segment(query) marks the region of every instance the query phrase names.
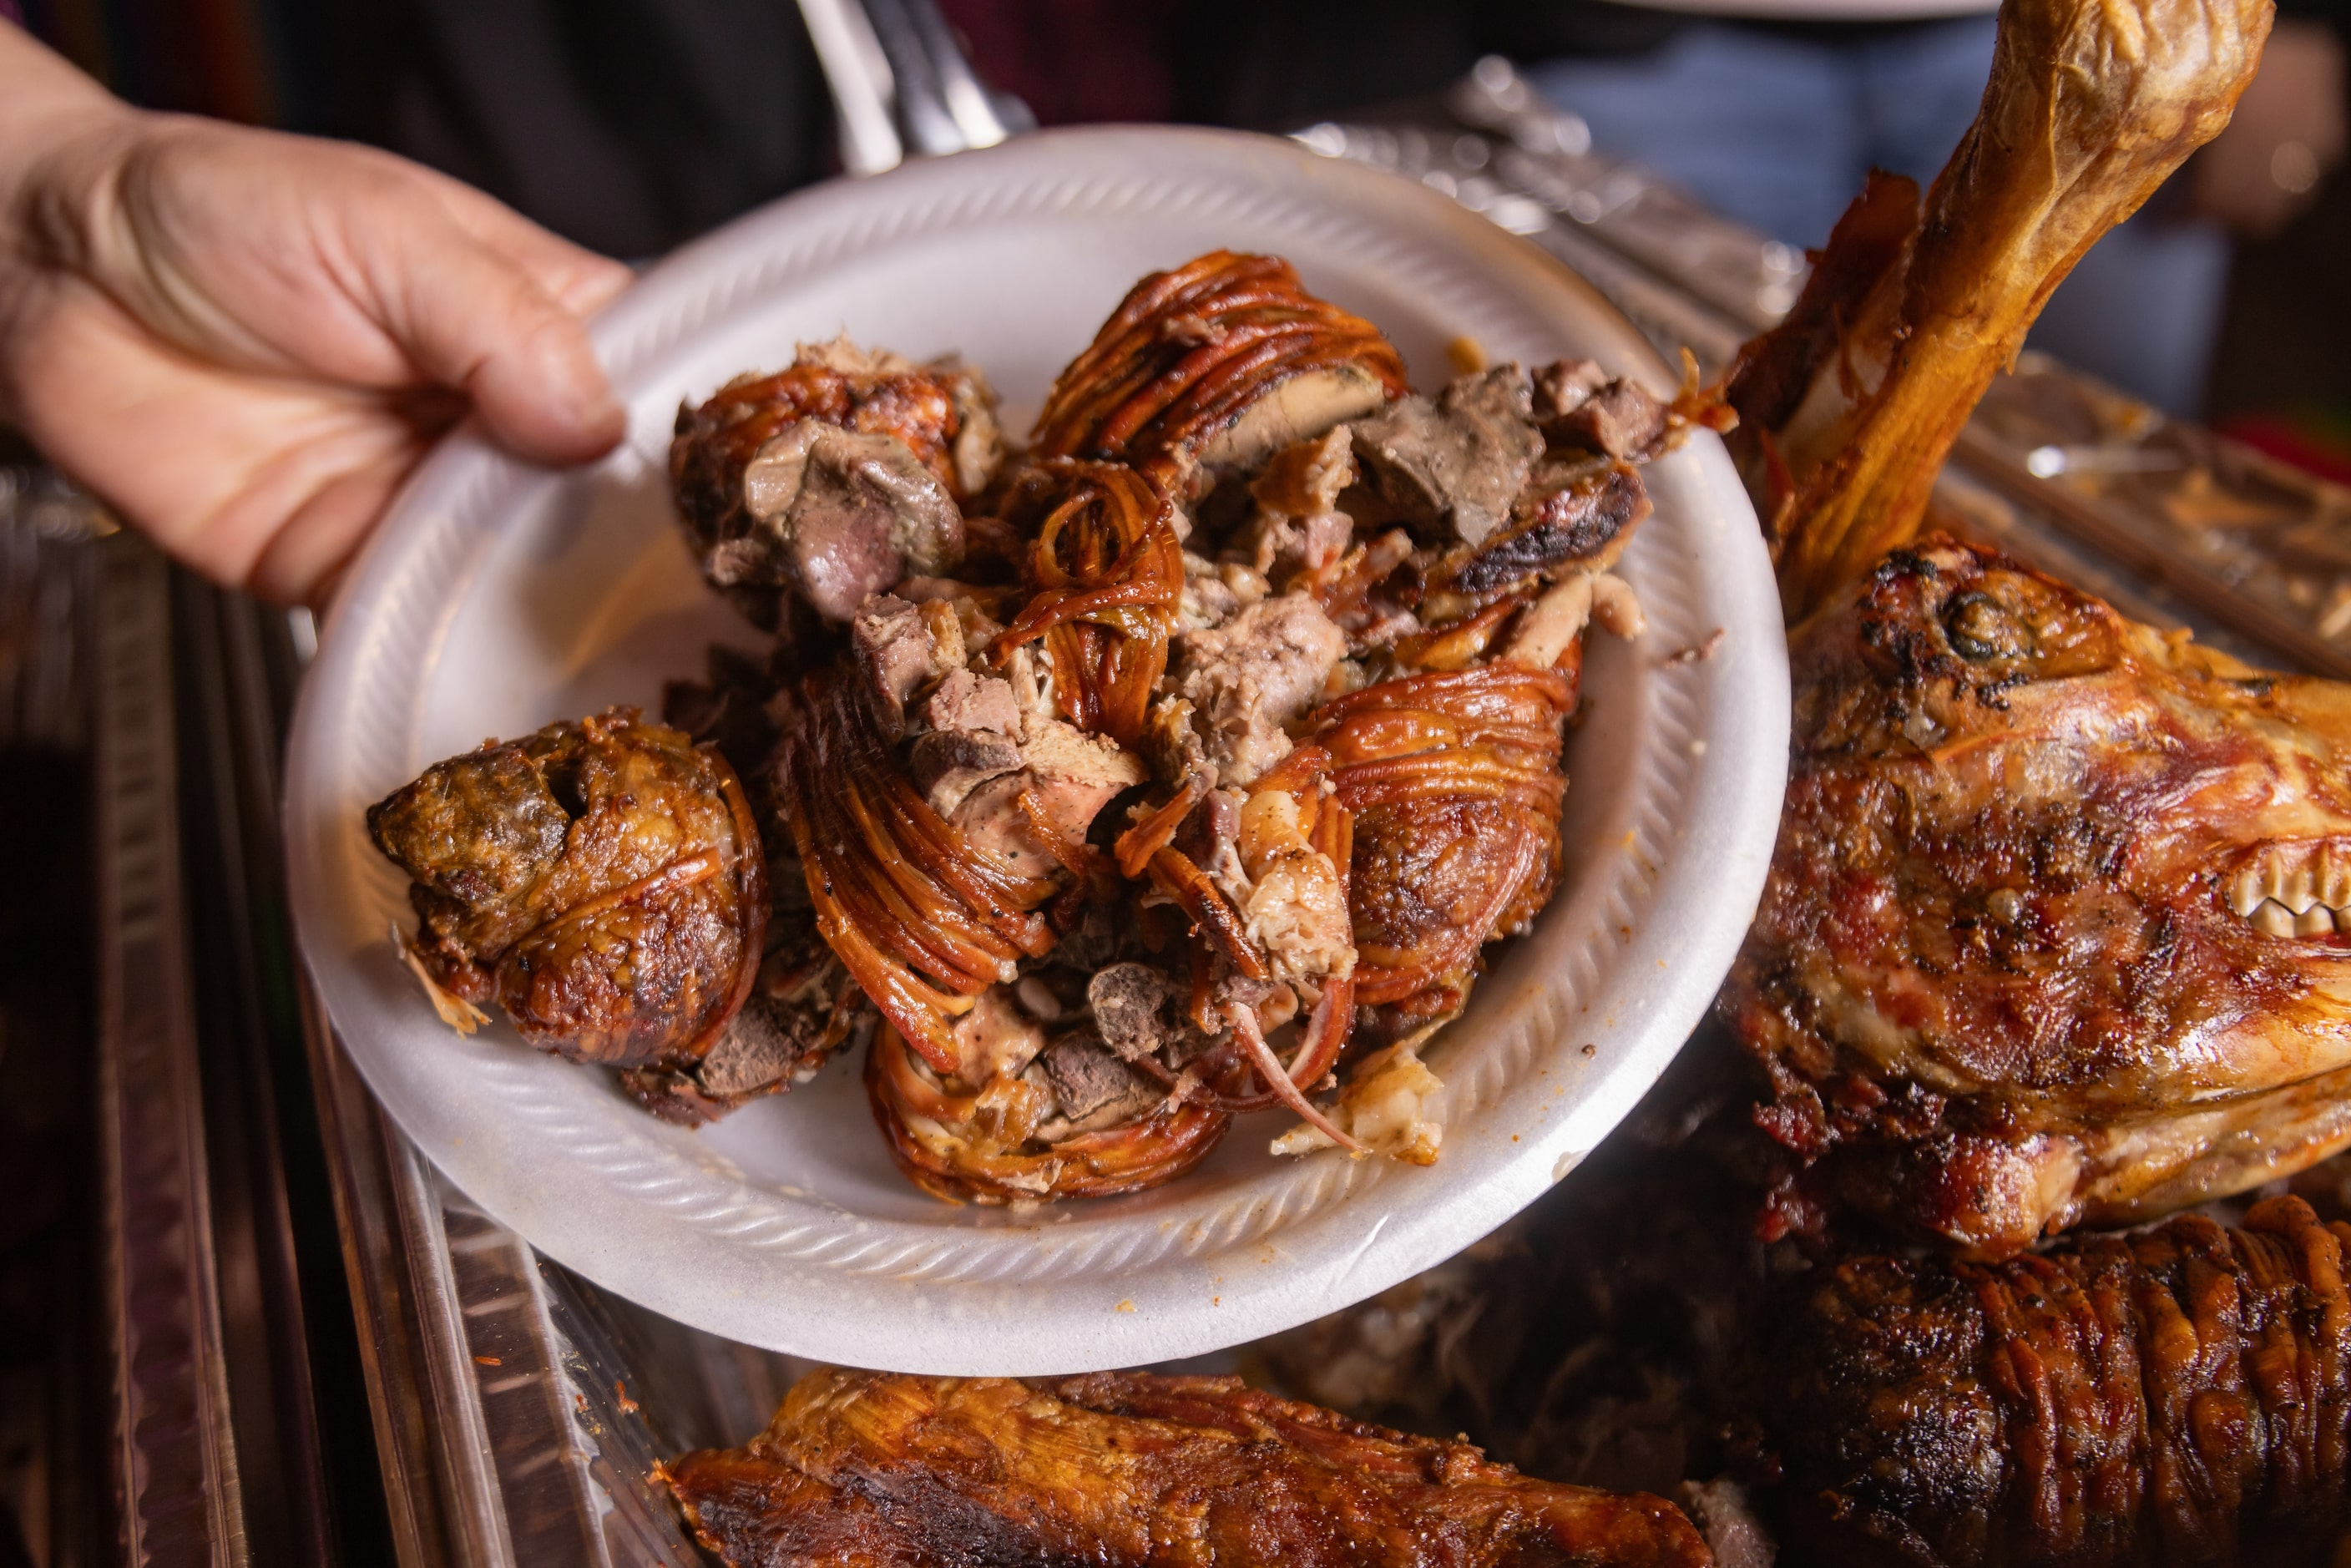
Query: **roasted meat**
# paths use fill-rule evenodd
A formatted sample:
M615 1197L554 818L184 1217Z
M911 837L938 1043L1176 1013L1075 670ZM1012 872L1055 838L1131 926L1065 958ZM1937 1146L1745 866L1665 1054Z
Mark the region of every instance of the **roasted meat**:
M1980 548L1935 538L1888 557L1850 598L1801 629L1791 650L1797 696L1792 772L1780 842L1755 927L1726 991L1726 1007L1773 1082L1767 1125L1847 1200L1881 1218L1989 1254L2022 1249L2047 1228L2127 1221L2255 1186L2351 1145L2351 938L2336 935L2335 908L2351 905L2351 686L2314 679L2259 674Z
M1294 269L1282 259L1216 251L1137 283L1085 350L1061 372L1040 416L1032 444L1042 456L1095 458L1129 464L1188 497L1225 473L1253 472L1278 450L1376 410L1406 390L1403 363L1393 345L1367 321L1305 292Z
M2268 0L2063 1L2003 10L1992 76L1976 123L1922 203L1907 182L1877 177L1843 219L1787 321L1746 347L1729 382L1751 486L1772 535L1793 643L1797 725L1788 808L1763 907L1726 1000L1772 1082L1766 1124L1813 1172L1781 1192L1780 1218L1802 1218L1825 1187L1889 1221L1989 1255L2014 1251L2052 1226L2129 1220L2250 1186L2350 1144L2338 956L2324 896L2345 806L2335 782L2345 732L2334 687L2262 676L2119 619L2108 607L1986 552L1916 536L1937 466L1987 383L2074 259L2221 125L2252 69L2269 23Z
M673 494L706 578L762 626L778 627L790 594L831 622L845 622L863 600L913 572L952 570L965 549L962 502L987 486L999 455L992 394L976 371L953 361L921 368L895 354L862 351L843 339L823 345L803 345L794 364L778 374L739 376L699 406L681 406L670 455Z
M1769 1504L1792 1560L1825 1564L2293 1565L2333 1563L2351 1521L2351 1294L2343 1271L2351 1226L2323 1224L2299 1197L2261 1202L2237 1228L2189 1215L2141 1233L2080 1239L2047 1253L1991 1265L1871 1256L1841 1262L1794 1281L1761 1354L1754 1405L1783 1476Z
M1781 326L1747 345L1729 382L1750 483L1775 547L1783 599L1792 623L1831 600L1886 551L1917 534L1941 460L1995 373L2011 361L2047 298L2099 235L2136 210L2193 150L2220 131L2253 72L2272 18L2272 0L2050 0L2003 7L1990 82L1978 117L1922 202L1907 179L1879 175L1838 226L1797 304Z
M1477 371L1423 398L1407 394L1399 354L1371 324L1307 293L1287 262L1217 252L1144 280L1053 387L1032 449L1001 466L987 387L975 369L833 343L803 347L785 371L741 378L680 413L669 459L674 499L708 579L777 635L764 659L714 650L708 682L674 684L668 706L729 785L747 876L767 866L772 930L729 972L731 1030L684 1046L619 1044L564 1021L564 1050L626 1068L625 1089L658 1114L696 1123L807 1075L841 1047L868 1037L867 1096L888 1146L910 1179L942 1197L1003 1204L1132 1191L1188 1170L1243 1113L1285 1105L1301 1124L1273 1145L1437 1158L1440 1082L1417 1051L1465 999L1488 942L1524 928L1550 897L1560 857L1561 746L1590 625L1637 636L1640 608L1611 568L1649 508L1639 467L1724 412L1692 379L1670 400L1583 361ZM483 835L431 848L441 900L479 883L498 913L538 886L513 844ZM485 985L427 920L451 1008ZM610 943L590 952L615 977L652 976ZM542 821L524 800L509 837L528 848Z
M1354 814L1351 904L1361 962L1354 977L1359 1004L1390 1008L1416 1026L1458 1011L1482 945L1500 934L1522 929L1551 896L1560 857L1559 817L1566 782L1559 764L1562 723L1575 704L1575 680L1555 668L1526 668L1504 660L1473 669L1398 676L1327 703L1315 716L1315 741L1332 754L1335 798Z
M702 1541L734 1568L960 1568L960 1564L1090 1563L1116 1568L1658 1568L1709 1563L1706 1546L1678 1510L1655 1496L1614 1494L1530 1479L1465 1445L1406 1437L1248 1389L1236 1379L1109 1374L1055 1380L935 1379L834 1371L816 1373L793 1388L768 1430L739 1450L691 1452L666 1468L671 1485Z
M1781 326L1748 346L1729 382L1754 478L1765 494L1789 616L1797 621L1918 528L1941 458L1995 373L2011 361L2042 305L2092 243L2140 205L2189 154L2220 131L2253 71L2270 23L2271 0L2064 0L2005 9L1982 110L1922 203L1910 181L1879 174L1839 226L1797 306Z
M1059 703L1073 725L1132 746L1141 735L1153 692L1167 664L1168 646L1185 581L1177 509L1161 488L1132 467L1061 459L1025 466L1004 498L1005 519L1026 544L1022 564L1027 600L1019 615L990 646L989 656L1000 664L1017 648L1039 642Z
M1138 1071L1082 1028L1063 1031L1048 1046L1038 1028L1039 1052L1012 1071L989 1073L975 1090L927 1068L893 1029L880 1033L869 1053L865 1077L877 1123L895 1161L914 1183L941 1198L996 1203L1112 1196L1159 1185L1192 1168L1217 1145L1230 1124L1229 1113L1169 1093L1167 1079Z
M716 1055L726 1064L726 1094L751 1091L727 1029L752 992L762 957L769 903L759 836L737 777L715 749L695 747L686 736L620 708L443 761L367 812L375 845L408 873L420 926L404 948L452 1020L477 1020L474 1004L499 1002L527 1040L577 1061L692 1074Z

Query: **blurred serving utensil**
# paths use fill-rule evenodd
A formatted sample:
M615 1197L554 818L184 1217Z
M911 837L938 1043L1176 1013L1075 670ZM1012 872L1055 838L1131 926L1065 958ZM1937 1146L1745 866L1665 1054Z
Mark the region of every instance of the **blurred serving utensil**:
M798 0L836 106L843 167L853 175L870 175L898 165L909 154L932 156L991 146L1036 125L1035 117L1019 98L989 89L980 80L935 0Z

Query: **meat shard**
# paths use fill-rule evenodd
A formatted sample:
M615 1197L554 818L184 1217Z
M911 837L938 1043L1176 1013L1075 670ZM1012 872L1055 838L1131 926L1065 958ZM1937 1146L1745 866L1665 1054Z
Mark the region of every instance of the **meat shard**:
M1476 1448L1385 1430L1246 1388L1238 1379L1107 1374L1055 1380L946 1379L823 1370L795 1385L768 1429L739 1450L690 1452L664 1469L701 1541L734 1568L1071 1563L1122 1568L1281 1568L1323 1563L1383 1568L1692 1568L1710 1562L1703 1541L1674 1505L1650 1495L1620 1495L1538 1480L1486 1459Z
M1222 782L1242 786L1252 781L1290 753L1291 744L1282 727L1303 713L1319 696L1331 670L1346 653L1346 638L1310 595L1299 592L1268 599L1244 608L1221 626L1188 632L1177 641L1179 690L1193 706L1194 725Z
M1356 460L1383 498L1405 521L1424 531L1449 528L1453 538L1474 547L1503 524L1544 446L1542 435L1533 423L1530 381L1525 370L1512 362L1456 380L1434 401L1414 394L1351 426Z

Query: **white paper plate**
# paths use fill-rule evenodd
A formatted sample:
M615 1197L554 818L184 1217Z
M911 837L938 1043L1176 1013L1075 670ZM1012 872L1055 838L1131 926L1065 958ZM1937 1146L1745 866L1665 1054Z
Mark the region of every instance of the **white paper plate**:
M663 1124L625 1101L608 1077L528 1050L503 1022L465 1040L440 1026L385 935L409 917L401 875L369 846L361 810L438 758L620 701L656 707L664 677L699 674L707 642L756 640L698 580L666 499L664 455L675 407L742 371L787 363L796 341L850 332L921 358L958 349L983 365L1007 397L1008 429L1024 431L1050 380L1140 276L1218 246L1288 256L1311 287L1390 332L1423 389L1446 380L1445 344L1467 334L1496 359L1583 354L1669 389L1674 378L1624 320L1554 261L1426 190L1268 138L1167 129L1053 132L782 200L662 263L603 317L595 334L632 420L628 446L591 471L547 473L460 435L426 463L349 580L305 684L291 743L286 821L302 948L340 1035L381 1101L422 1149L493 1215L597 1283L700 1328L777 1350L858 1365L946 1375L1072 1373L1208 1353L1353 1303L1453 1254L1570 1171L1647 1089L1707 1008L1752 915L1772 845L1784 775L1789 696L1778 601L1753 515L1719 443L1708 435L1649 471L1656 508L1625 560L1650 619L1638 645L1592 640L1584 722L1570 739L1565 880L1531 936L1509 946L1430 1059L1448 1086L1442 1160L1427 1170L1330 1152L1295 1162L1267 1154L1281 1113L1245 1117L1201 1169L1151 1194L1021 1213L944 1204L916 1192L890 1165L852 1061L698 1134ZM1719 635L1710 658L1667 659Z

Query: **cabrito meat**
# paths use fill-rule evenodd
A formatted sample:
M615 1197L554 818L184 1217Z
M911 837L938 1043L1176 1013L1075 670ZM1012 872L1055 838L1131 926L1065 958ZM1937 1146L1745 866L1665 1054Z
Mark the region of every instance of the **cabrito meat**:
M1396 350L1366 321L1310 294L1282 260L1218 252L1143 280L1054 386L1028 451L1004 455L978 371L833 341L682 409L669 456L677 508L707 580L776 636L764 660L714 653L710 683L674 685L668 710L734 772L775 929L730 975L745 1021L725 1052L574 1052L627 1067L626 1089L659 1114L704 1121L868 1038L865 1085L883 1140L908 1177L945 1198L1009 1204L1122 1192L1171 1179L1208 1154L1239 1113L1284 1106L1301 1124L1278 1151L1332 1146L1437 1159L1442 1082L1418 1048L1467 998L1488 942L1525 926L1550 896L1560 860L1561 747L1591 625L1637 636L1638 603L1611 570L1649 506L1639 466L1724 413L1693 386L1666 399L1585 361L1496 366L1412 399ZM458 851L495 882L507 851L486 839Z
M1128 1568L1694 1568L1711 1562L1704 1542L1679 1511L1663 1500L1541 1482L1485 1459L1475 1448L1385 1430L1246 1388L1237 1379L1113 1374L1050 1380L923 1378L826 1370L794 1386L768 1429L740 1449L689 1452L664 1470L701 1541L732 1568L832 1568L841 1564L946 1568L1019 1563L1082 1563Z

